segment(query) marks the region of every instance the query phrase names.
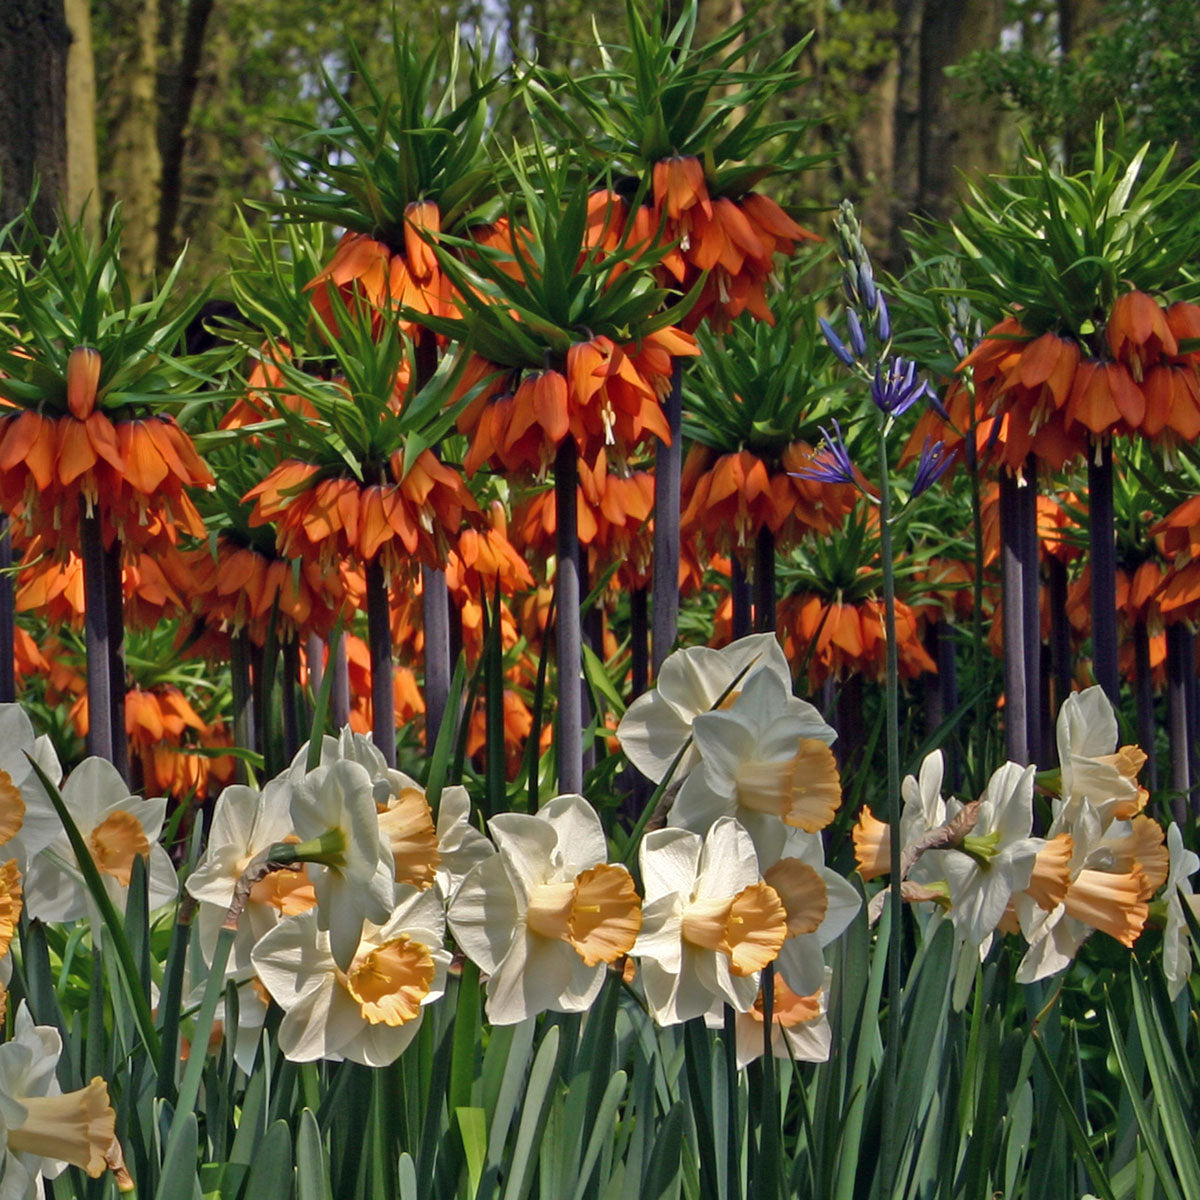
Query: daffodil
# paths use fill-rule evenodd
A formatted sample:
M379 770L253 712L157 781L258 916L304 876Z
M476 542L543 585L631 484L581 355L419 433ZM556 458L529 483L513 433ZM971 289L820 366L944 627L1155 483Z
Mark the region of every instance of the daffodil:
M783 683L773 671L760 671L753 675L729 708L700 714L693 721L693 741L701 763L686 779L669 813L668 824L703 835L722 816L736 817L753 839L755 847L764 852L779 841L788 826L815 833L830 823L841 801L840 777L830 745L836 736L813 706L791 696L790 683Z
M640 851L640 865L646 893L642 929L633 949L650 1014L659 1025L671 1025L702 1015L724 1002L740 1013L748 1011L757 997L762 969L776 958L787 935L787 913L776 891L762 879L750 835L731 817L721 817L703 838L687 830L672 828L654 830L644 837Z
M1170 870L1165 892L1166 920L1163 938L1163 970L1168 983L1169 996L1173 1000L1183 988L1191 969L1188 931L1183 906L1188 905L1195 916L1200 916L1200 909L1189 880L1200 868L1200 857L1183 846L1182 836L1177 824L1173 823L1168 828L1167 837L1170 859Z
M395 901L394 864L390 849L381 832L373 782L366 768L353 761L340 759L327 766L319 766L293 785L290 813L295 833L301 840L297 855L306 858L317 901L316 916L318 929L329 932L332 955L342 969L347 970L358 946L364 920L381 925L390 917Z
M171 859L158 843L167 804L166 798L144 799L133 794L113 764L94 756L83 761L69 776L61 788L62 798L87 846L107 892L118 910L122 912L136 857L146 861L150 909L159 907L175 899L179 885ZM25 883L25 901L29 917L49 922L78 920L90 915L90 899L67 835L60 825L53 841L30 860Z
M489 839L470 823L470 799L465 787L456 785L444 788L440 799L436 827L438 843L437 885L444 899L448 901L464 878L474 866L497 853Z
M932 850L923 856L926 861L936 862L949 888L950 916L960 937L977 948L989 938L1002 918L1013 893L1024 891L1030 883L1036 858L1045 840L1031 837L1034 767L1007 762L992 775L976 810L974 826L954 848Z
M329 933L319 928L317 913L313 911L286 918L259 942L252 955L259 978L285 1013L278 1032L279 1047L291 1061L348 1060L376 1067L394 1063L420 1027L424 1007L442 997L451 956L444 948L444 915L436 892L403 888L403 898L382 924L360 923L361 934L344 969L334 958Z
M1136 746L1117 748L1119 733L1115 710L1101 687L1097 685L1067 696L1060 710L1056 730L1059 761L1061 765L1062 803L1068 804L1084 799L1095 805L1102 819L1129 818L1144 807L1146 794L1137 783L1137 775L1146 759L1145 753Z
M772 1056L803 1062L825 1062L830 1056L832 1033L827 1014L829 988L832 980L832 970L825 968L821 985L813 994L797 995L777 972L774 976L771 1039ZM737 1067L743 1068L763 1055L765 1046L764 1029L765 1015L764 998L761 992L748 1012L737 1014L735 1020ZM716 1013L707 1018L714 1029L725 1024Z
M55 786L61 782L62 771L53 747L46 735L35 737L33 728L23 708L18 704L0 704L0 857L15 858L23 871L30 858L50 844L61 831L61 823L31 763L31 757Z
M558 796L533 815L502 813L488 823L499 852L482 860L467 873L448 906L447 919L453 936L465 954L487 974L487 1013L492 1024L512 1024L543 1011L573 1012L587 1010L601 989L606 966L630 952L641 925L641 911L631 876L624 867L607 863L607 843L597 814L581 795Z
M54 1179L69 1165L78 1166L94 1179L105 1171L108 1153L115 1141L115 1117L104 1080L98 1077L83 1089L63 1094L56 1080L56 1066L62 1050L61 1036L53 1027L35 1025L23 1003L16 1012L14 1036L0 1046L0 1141L4 1147L0 1167L0 1195L6 1200L35 1200L41 1193L41 1178Z
M759 867L765 880L777 893L785 909L787 933L776 962L776 973L796 995L809 996L821 987L825 972L824 949L845 931L861 907L860 894L845 878L825 865L823 843L820 835L789 828L784 838L773 847L759 851Z
M655 783L661 782L690 737L695 718L721 704L728 706L759 671L774 675L790 694L791 674L787 659L773 634L763 633L739 639L721 650L692 646L669 655L660 668L656 687L633 700L617 728L617 736L623 750L635 767ZM698 753L694 746L686 752L674 778L681 779L698 763Z

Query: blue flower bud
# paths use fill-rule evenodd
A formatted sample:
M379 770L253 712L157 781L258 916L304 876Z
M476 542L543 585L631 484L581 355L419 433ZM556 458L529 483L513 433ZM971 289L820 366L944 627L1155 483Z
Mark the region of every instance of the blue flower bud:
M886 344L891 337L890 313L885 299L882 293L878 293L876 313L876 333L879 341Z
M855 362L854 357L841 340L826 319L818 318L818 324L828 344L836 356L847 366L853 366Z
M860 359L865 358L867 353L867 344L861 322L856 311L849 309L846 314L850 337L850 346L855 356Z

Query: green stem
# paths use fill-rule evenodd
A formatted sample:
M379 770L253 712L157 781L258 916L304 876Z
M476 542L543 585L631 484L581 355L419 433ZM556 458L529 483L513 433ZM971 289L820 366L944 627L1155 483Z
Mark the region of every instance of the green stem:
M902 936L900 768L898 682L898 649L896 637L894 564L891 531L891 505L887 437L891 422L885 417L880 429L879 450L880 499L879 504L882 568L884 588L886 654L886 696L887 814L890 831L890 905L891 917L888 946L888 1017L884 1072L884 1136L882 1166L886 1195L896 1174L899 1160L899 1147L896 1142L897 1121L892 1118L898 1103L898 1076L901 1023L901 942Z

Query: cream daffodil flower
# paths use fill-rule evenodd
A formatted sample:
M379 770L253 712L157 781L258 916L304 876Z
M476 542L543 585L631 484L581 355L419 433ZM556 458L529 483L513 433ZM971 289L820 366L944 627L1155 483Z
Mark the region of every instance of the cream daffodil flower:
M771 1050L774 1057L804 1062L823 1062L828 1060L831 1048L832 1033L827 1013L828 998L833 972L825 967L820 987L813 994L799 995L791 989L777 971L774 976L771 1041ZM763 1056L765 1046L764 1027L765 1014L762 990L748 1012L737 1014L734 1021L738 1069ZM710 1014L707 1019L711 1027L720 1028L724 1023L719 1014Z
M654 783L661 782L690 735L695 717L714 708L731 687L736 688L723 702L727 707L757 672L767 672L775 677L791 695L791 672L786 658L773 633L762 633L739 639L721 650L704 647L683 648L669 655L660 667L656 687L632 701L617 728L617 737L630 762ZM681 779L698 763L698 752L691 746L681 762L674 778Z
M1113 705L1098 685L1067 696L1060 709L1056 731L1064 805L1084 799L1094 805L1104 823L1113 818L1130 818L1145 805L1146 794L1137 783L1137 775L1146 759L1145 753L1134 745L1117 749L1119 730Z
M382 925L366 922L345 969L334 960L329 934L319 928L315 911L288 917L258 943L252 955L258 976L285 1013L278 1032L279 1047L288 1059L299 1062L346 1059L377 1068L394 1062L417 1033L425 1006L442 997L451 956L444 948L444 915L436 892L403 888L404 897Z
M0 704L0 860L15 859L23 872L32 857L50 844L62 831L61 823L30 761L31 757L55 786L61 783L62 771L52 744L46 736L35 737L32 725L21 704Z
M787 934L787 913L776 891L760 877L753 844L746 830L731 817L717 819L704 839L688 830L669 828L648 832L640 847L640 863L645 892L642 929L633 949L651 1017L660 1025L676 1024L705 1014L723 1002L740 1012L747 1012L758 994L761 969L776 958Z
M342 760L318 767L293 785L290 813L295 832L305 849L313 854L307 867L317 899L316 917L318 929L329 932L332 955L343 971L348 968L359 944L364 920L383 925L393 910L395 897L394 864L390 849L382 835L372 780L366 769L355 761Z
M559 795L533 815L502 813L488 823L499 852L482 860L468 872L452 898L446 915L450 929L461 950L487 974L487 1015L494 1025L512 1024L543 1011L575 1012L588 1009L603 985L606 965L629 953L641 925L640 908L630 873L622 866L607 863L607 843L597 814L581 795Z
M139 856L146 860L150 909L156 909L175 899L179 888L175 870L165 850L158 844L167 805L166 798L145 799L130 794L128 786L112 764L98 757L86 758L69 776L61 788L62 797L90 853L116 909L123 912L134 861ZM25 902L29 917L51 922L77 920L91 915L90 899L65 830L60 825L51 843L30 860L25 881Z
M1038 852L1046 845L1044 839L1032 837L1034 767L1008 762L994 772L978 805L974 826L956 848L934 849L923 855L922 862L935 863L948 888L950 901L949 915L960 938L977 948L993 935L1014 893L1023 891L1029 886Z
M783 825L815 833L829 824L841 801L840 776L830 746L836 735L813 706L791 696L790 687L769 670L754 673L730 708L698 715L692 724L693 744L700 757L700 766L687 777L671 808L667 824L703 835L722 816L736 817L750 835L756 848L764 851L780 840Z
M63 1094L56 1080L56 1066L62 1050L61 1036L53 1027L35 1025L23 1002L16 1012L14 1037L0 1046L0 1195L6 1200L38 1200L41 1178L55 1179L68 1165L77 1166L96 1179L107 1169L107 1153L115 1141L115 1117L103 1078L94 1078L86 1088Z
M438 858L436 873L437 886L447 902L472 868L497 853L489 839L470 823L470 799L466 788L457 785L444 788L440 799L436 827Z
M1166 920L1163 938L1163 970L1167 980L1169 996L1173 1001L1183 988L1190 973L1192 964L1187 923L1182 905L1187 904L1195 916L1200 916L1200 907L1189 880L1200 868L1200 857L1183 846L1182 836L1177 824L1173 823L1168 827L1167 842L1170 859L1170 869L1165 893Z

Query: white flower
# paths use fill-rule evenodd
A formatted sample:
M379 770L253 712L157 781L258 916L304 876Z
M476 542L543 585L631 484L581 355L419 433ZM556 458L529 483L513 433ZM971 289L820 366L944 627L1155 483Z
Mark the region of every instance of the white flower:
M825 970L823 949L843 933L861 908L859 892L841 875L825 866L823 844L820 836L792 829L770 854L758 856L763 878L777 893L786 911L788 933L776 961L776 973L786 984L790 992L803 997L810 996L821 988Z
M244 785L225 786L216 803L205 853L187 880L186 889L200 904L197 916L201 950L206 963L211 961L219 931L233 899L235 888L251 861L272 846L294 836L290 810L293 792L286 776L280 776L266 784L261 793ZM316 902L312 886L303 871L278 870L260 879L250 891L226 970L227 978L245 979L250 968L250 952L255 942L273 927L286 911L301 911Z
M278 1032L279 1047L290 1060L301 1062L348 1059L371 1067L387 1066L398 1058L418 1030L424 1007L442 996L451 955L443 948L444 918L440 902L435 892L404 888L405 896L382 926L367 921L345 971L334 961L329 934L319 929L315 911L286 918L254 948L253 961L260 978L285 1013Z
M513 1024L545 1010L571 1012L587 1010L603 985L606 964L622 957L632 946L642 920L631 876L624 867L607 863L607 844L598 816L581 795L560 795L534 815L502 813L488 823L499 851L471 868L453 896L446 916L452 933L464 953L487 974L487 1014L493 1024Z
M447 902L470 870L484 860L493 856L497 852L489 839L470 823L470 799L465 787L456 785L444 788L440 800L436 827L439 859L436 874L438 888Z
M1029 885L1038 851L1045 845L1043 838L1031 838L1034 766L1022 767L1009 761L993 773L977 810L975 827L962 839L961 848L928 851L923 858L936 861L948 886L951 905L950 916L960 937L977 948L991 935L1002 918L1013 893L1025 890Z
M158 844L167 805L166 798L143 799L132 794L116 768L104 759L94 757L84 760L67 779L60 793L91 855L105 888L118 911L123 911L135 857L141 856L147 862L149 902L151 910L175 899L179 883L167 852ZM28 916L48 922L74 921L90 915L90 899L65 831L60 825L52 842L31 860L25 882L25 902Z
M841 801L840 777L830 745L836 736L814 707L791 696L789 687L772 672L761 671L752 676L730 708L698 715L693 722L694 747L700 755L701 765L687 777L669 812L668 824L703 834L722 816L736 816L761 852L783 836L782 824L814 833L828 825Z
M319 862L309 862L308 869L316 894L318 928L329 933L333 956L342 969L348 968L358 946L364 920L382 925L393 911L395 897L394 866L390 850L382 836L371 778L364 767L350 760L341 760L314 770L294 785L290 810L295 832L302 842L321 841L325 857Z
M29 760L31 756L53 784L58 785L62 777L61 767L51 743L45 735L35 738L33 728L23 708L18 703L0 704L0 859L15 858L23 873L30 858L49 845L62 830L61 822Z
M661 666L655 688L632 701L618 727L617 736L626 755L635 767L655 783L661 782L690 735L695 717L712 709L737 681L732 697L745 688L753 675L764 671L776 677L791 694L791 672L786 658L773 633L764 633L743 638L720 650L703 647L684 648L669 655ZM687 751L674 777L681 780L699 760L694 746Z
M813 994L797 995L776 972L774 978L771 1043L773 1057L808 1062L823 1062L829 1059L832 1037L827 1010L832 971L826 966L820 987ZM735 1018L737 1065L741 1069L764 1054L764 1003L761 991L753 1006L746 1013L738 1013ZM723 1020L715 1013L706 1018L713 1028L723 1027Z
M54 1074L62 1048L61 1037L53 1027L35 1025L23 1002L16 1014L14 1038L0 1045L0 1142L4 1146L0 1163L0 1196L5 1200L35 1200L41 1194L40 1179L57 1177L68 1164L78 1166L95 1179L107 1168L106 1153L115 1141L115 1115L109 1103L106 1084L98 1076L85 1088L63 1095Z
M1200 909L1188 879L1200 868L1200 857L1183 847L1181 831L1173 822L1166 833L1170 859L1170 871L1166 887L1166 903L1167 913L1163 939L1163 968L1168 984L1170 999L1174 999L1183 988L1191 969L1191 958L1187 924L1183 908L1185 903L1191 908L1194 915L1200 916Z
M645 892L642 930L633 948L651 1016L660 1025L676 1024L704 1014L723 1001L740 1013L749 1010L757 996L762 968L775 959L787 933L787 915L776 891L761 879L752 843L746 831L733 818L720 817L704 839L687 830L667 828L647 833L639 852Z
M1062 783L1062 801L1067 804L1087 799L1094 805L1105 823L1114 817L1129 818L1144 806L1145 798L1135 779L1147 756L1138 747L1126 746L1115 753L1119 737L1117 719L1111 702L1098 685L1066 697L1060 710L1056 732Z

